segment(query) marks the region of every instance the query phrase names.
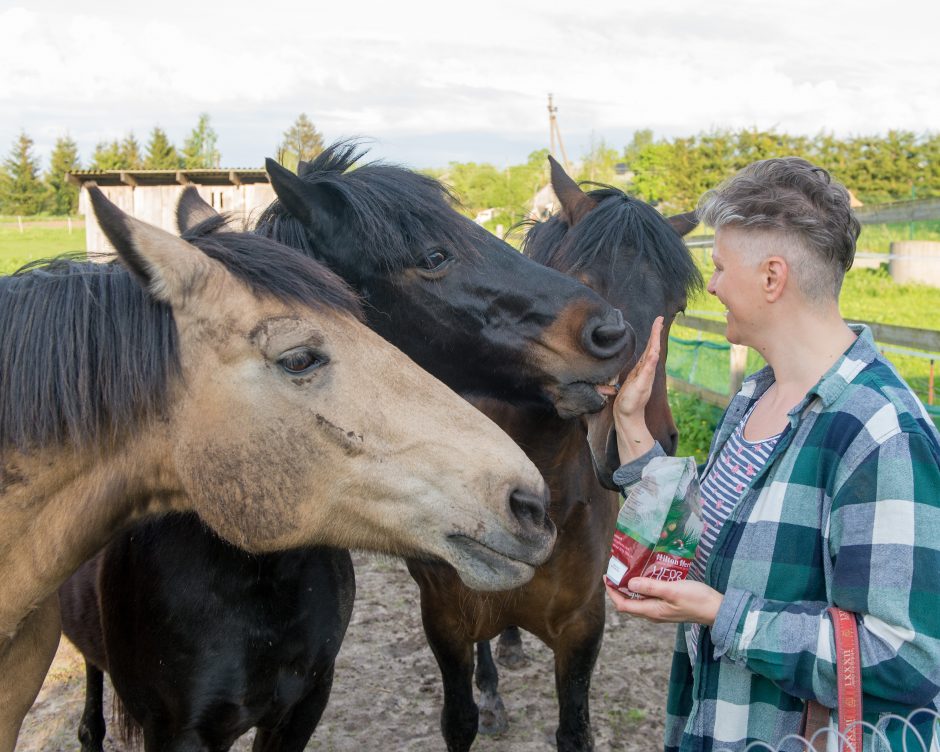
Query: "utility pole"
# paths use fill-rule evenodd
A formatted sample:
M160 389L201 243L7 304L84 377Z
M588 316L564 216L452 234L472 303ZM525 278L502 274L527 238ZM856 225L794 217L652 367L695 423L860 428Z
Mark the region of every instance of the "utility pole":
M558 108L553 105L553 96L550 92L548 95L548 104L550 135L550 154L557 159L556 148L556 138L561 157L561 162L566 172L570 173L570 169L561 134L556 115Z

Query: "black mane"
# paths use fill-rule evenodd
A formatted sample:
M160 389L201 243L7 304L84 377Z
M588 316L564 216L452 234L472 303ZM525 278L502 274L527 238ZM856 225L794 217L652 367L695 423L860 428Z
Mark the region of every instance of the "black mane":
M701 275L682 239L654 208L616 188L606 186L587 192L597 205L571 229L559 215L531 226L524 241L524 252L532 259L563 272L570 273L593 263L599 254L610 248L623 249L632 248L636 258L648 262L665 284L679 288L689 297L701 288L703 283Z
M455 211L456 199L442 183L430 177L397 165L378 162L358 163L366 153L359 144L344 141L330 145L312 161L301 164L298 175L304 182L327 187L343 198L354 227L358 250L370 265L391 270L398 270L414 264L416 249L430 249L446 240L458 255L471 258L478 254L473 241L485 231ZM318 251L302 222L291 215L277 199L259 216L254 232L316 256Z
M145 420L165 416L172 386L181 373L176 325L170 307L151 298L122 264L80 261L73 255L29 264L11 275L0 277L0 452L70 444L78 448L104 445L127 435ZM358 299L336 276L312 260L275 242L245 233L217 232L226 220L207 220L186 239L222 264L258 296L272 296L287 303L342 310L360 317Z

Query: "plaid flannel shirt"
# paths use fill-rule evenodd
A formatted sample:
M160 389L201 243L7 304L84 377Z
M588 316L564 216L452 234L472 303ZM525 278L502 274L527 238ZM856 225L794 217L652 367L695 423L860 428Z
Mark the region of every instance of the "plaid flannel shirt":
M893 750L902 750L901 734L907 733L910 751L922 749L912 734L885 717L892 712L906 717L914 708L940 708L940 436L918 399L877 349L868 328L854 326L859 338L789 414L790 426L723 526L706 566L704 582L725 595L714 625L700 632L696 662L691 665L685 642L686 625L679 626L670 678L665 741L666 751L740 751L755 740L774 744L799 731L804 700L812 697L831 709L837 705L832 625L825 610L831 604L858 614L865 720L884 727ZM775 379L769 367L748 378L729 405L712 442L705 474L739 421ZM664 454L658 444L649 454L618 469L614 479L628 492L650 458ZM923 713L916 724L929 748L934 720ZM790 740L780 750L804 750L798 741ZM872 736L866 733L865 749L887 749L886 745L872 747Z

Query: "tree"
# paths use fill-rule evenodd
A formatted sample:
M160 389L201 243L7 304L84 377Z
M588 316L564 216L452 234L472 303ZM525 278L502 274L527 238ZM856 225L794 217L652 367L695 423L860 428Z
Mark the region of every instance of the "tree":
M67 173L80 169L80 164L77 145L70 137L66 136L58 139L51 155L49 169L45 176L45 182L47 194L46 200L49 211L57 215L73 214L77 212L79 191L77 187L69 183L65 177Z
M296 171L299 161L309 161L322 152L324 147L322 134L317 130L306 114L301 113L290 128L284 132L282 141L277 147L278 160L283 166Z
M132 132L129 132L121 143L119 151L121 163L120 169L134 170L143 168L144 162L139 143L136 139Z
M576 180L608 184L613 183L616 173L616 166L621 160L620 152L609 146L603 138L596 142L593 133L588 153L583 156L580 170L576 176Z
M31 152L33 141L25 132L21 132L3 165L3 169L0 173L0 204L4 213L20 215L32 215L38 213L44 209L45 190L39 176L40 171L38 159L34 157Z
M93 153L91 162L90 169L98 171L115 170L123 169L123 158L120 144L116 139L110 142L102 141L97 144Z
M152 132L147 147L147 151L144 163L145 169L178 169L181 165L181 160L174 145L169 140L165 132L160 127L155 127Z
M210 119L208 113L201 113L197 124L193 129L189 137L185 140L183 150L183 164L187 169L204 168L218 168L220 163L220 154L216 147L217 135L214 129L209 124Z

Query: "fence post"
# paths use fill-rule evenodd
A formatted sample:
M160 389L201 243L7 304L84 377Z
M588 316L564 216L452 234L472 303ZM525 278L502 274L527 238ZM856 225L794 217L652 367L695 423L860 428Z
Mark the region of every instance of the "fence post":
M21 235L24 231L23 224L21 216L17 216L18 226Z
M730 355L730 369L729 394L732 398L739 391L743 382L745 374L748 350L746 346L735 344L731 344Z

